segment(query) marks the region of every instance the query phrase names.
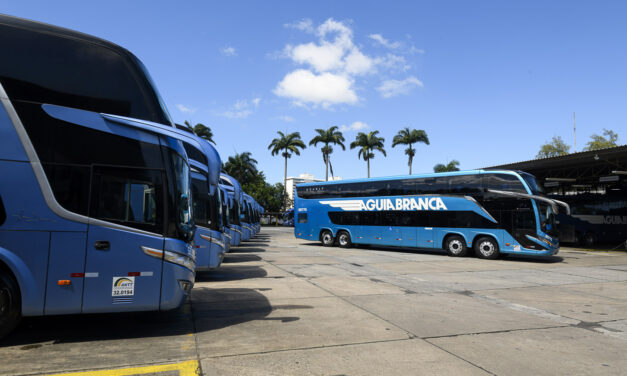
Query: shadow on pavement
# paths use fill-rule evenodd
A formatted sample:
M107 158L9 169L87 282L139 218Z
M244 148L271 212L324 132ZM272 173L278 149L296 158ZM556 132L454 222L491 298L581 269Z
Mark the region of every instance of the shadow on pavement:
M260 278L268 276L266 270L258 266L246 266L223 264L220 268L210 271L197 272L196 277L196 282L228 281L242 280L252 278Z
M287 311L307 309L313 309L311 305L280 305L272 306L266 298L255 290L236 288L215 289L206 287L193 289L193 308L196 328L200 332L215 330L249 321L258 320L278 321L285 323L300 320L299 316L289 316L267 317L272 311ZM237 300L228 300L233 298Z
M274 310L291 308L279 306L272 307L268 299L257 290L241 288L233 289L214 289L202 288L193 288L191 301L186 302L180 309L164 312L144 312L55 316L28 318L24 318L16 330L0 341L0 358L4 358L1 351L5 347L17 347L24 351L55 344L145 338L188 335L196 330L196 333L222 328L248 321L264 319ZM285 322L298 320L299 317L288 316L270 319ZM204 302L212 296L221 300L216 302ZM234 298L247 300L228 300ZM307 305L300 308L312 308Z
M386 246L366 245L355 245L349 249L360 250L367 250L386 251L400 253L413 253L428 254L436 256L440 256L449 257L445 250L441 249L417 248L410 248ZM564 258L560 256L544 256L522 255L502 254L499 259L504 261L521 262L544 263L554 263L563 262ZM316 246L325 249L330 249L322 246L319 242L312 242L310 243L300 243L301 246ZM468 258L475 258L473 251L469 250ZM338 253L342 251L342 249L338 247L332 247L338 249ZM485 260L486 262L490 262L492 260Z
M231 249L228 254L245 253L258 253L265 252L265 249L261 248L253 247L239 247L235 248L231 248Z
M256 261L260 261L263 259L262 258L256 255L243 253L239 254L227 253L223 259L223 263L238 263Z

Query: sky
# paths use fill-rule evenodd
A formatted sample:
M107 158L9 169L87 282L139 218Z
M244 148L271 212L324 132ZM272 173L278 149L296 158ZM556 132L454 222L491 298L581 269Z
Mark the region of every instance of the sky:
M581 151L592 134L601 134L604 127L619 133L619 144L627 143L625 112L627 101L627 1L324 1L129 1L109 0L105 2L0 0L0 13L36 20L98 36L129 49L146 65L175 122L203 123L211 128L222 159L249 150L270 183L282 181L284 169L283 157L271 155L267 148L278 131L299 132L307 145L318 128L340 127L346 139L346 151L335 145L331 160L335 175L346 179L366 177L366 165L349 146L359 132L378 130L385 139L387 158L378 153L371 162L371 176L399 175L409 172L403 146L391 147L392 137L404 127L426 130L431 145L418 144L413 172L431 172L435 164L458 160L463 170L533 159L542 144L559 135L570 145L574 144L573 111L576 115L577 151ZM320 147L311 146L288 161L288 177L307 172L323 179L325 171Z

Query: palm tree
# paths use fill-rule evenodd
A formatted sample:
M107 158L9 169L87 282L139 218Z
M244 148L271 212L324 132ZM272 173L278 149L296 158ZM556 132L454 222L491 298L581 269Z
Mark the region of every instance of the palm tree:
M434 167L434 172L438 173L443 172L459 171L460 170L458 167L460 163L460 162L456 160L453 160L446 165L440 164L436 164Z
M184 124L189 128L198 136L214 144L215 146L215 143L213 139L212 140L213 134L210 128L201 123L198 123L195 125L193 127L189 121L185 121Z
M407 126L406 128L399 131L394 137L392 143L392 147L395 147L397 145L408 145L408 148L405 149L405 153L409 158L408 164L409 168L409 174L412 175L412 166L413 158L415 155L416 150L412 148L412 144L420 142L430 145L428 137L424 130L409 129Z
M358 152L358 158L363 158L367 163L368 174L368 178L370 178L370 159L375 158L374 151L379 151L386 157L386 152L384 148L384 143L385 139L376 135L380 132L378 131L372 131L367 134L363 132L358 133L355 140L350 145L351 150L357 147L360 148Z
M300 156L300 149L305 149L306 147L302 140L299 132L295 132L287 134L277 130L279 137L273 139L268 148L273 156L280 154L284 157L285 161L284 176L285 198L284 204L287 208L287 190L286 186L287 174L287 161L293 153Z
M240 154L236 154L233 156L229 156L228 161L224 164L224 168L227 173L235 178L243 185L250 181L252 177L258 174L257 164L258 162L252 157L250 152L244 152Z
M334 151L330 145L333 144L340 145L344 151L345 147L343 143L345 139L340 131L339 131L337 126L333 126L326 130L322 129L314 129L319 134L310 140L309 146L317 146L318 142L324 144L321 150L323 155L323 160L325 164L326 168L326 173L325 178L327 182L328 180L330 158L330 154Z

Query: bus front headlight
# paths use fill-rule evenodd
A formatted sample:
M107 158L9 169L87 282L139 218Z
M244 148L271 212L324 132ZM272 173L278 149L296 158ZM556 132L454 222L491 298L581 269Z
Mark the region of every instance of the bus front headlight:
M164 257L165 261L180 265L190 270L190 271L194 271L195 263L193 259L184 255L169 251L164 251Z

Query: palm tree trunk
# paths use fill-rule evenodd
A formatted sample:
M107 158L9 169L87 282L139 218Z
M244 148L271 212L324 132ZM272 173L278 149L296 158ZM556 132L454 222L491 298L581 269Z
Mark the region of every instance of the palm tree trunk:
M326 171L325 180L328 181L329 164L329 155L327 154L325 154L325 161Z
M369 179L370 177L370 166L369 157L367 160L367 175Z
M412 175L412 161L413 159L412 155L409 155L409 175ZM412 146L410 142L409 146L410 150Z
M285 191L284 200L284 209L287 210L287 197L288 199L287 187L286 183L287 179L287 152L286 150L286 155L284 156L285 160L284 171L284 187Z

